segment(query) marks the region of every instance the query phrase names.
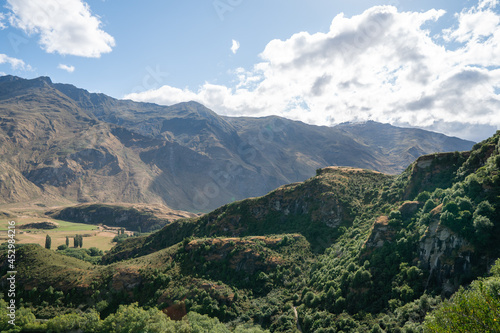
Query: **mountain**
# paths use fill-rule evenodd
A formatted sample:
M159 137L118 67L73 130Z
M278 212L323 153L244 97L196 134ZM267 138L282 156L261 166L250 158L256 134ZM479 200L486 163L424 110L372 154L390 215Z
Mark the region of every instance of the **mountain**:
M247 199L225 205L205 215L173 221L153 234L126 239L101 258L101 265L92 265L34 245L19 246L16 251L17 274L16 281L19 296L39 318L55 318L51 325L67 323L65 327L78 328L77 321L95 313L95 331L106 332L106 321L100 324L96 311L104 318L112 313L116 321L134 317L132 313L125 315L123 305L138 302L139 307L160 309L172 319L191 318L194 313L205 315L205 325L222 322L228 326L220 332L246 332L242 326L247 325L248 332L260 332L261 328L274 332L422 332L424 320L429 327L451 326L451 320L460 321L460 315L465 313L467 322L474 321L473 313L479 312L479 318L494 318L499 308L498 283L500 262L490 270L498 277L488 279L483 289L481 277L486 276L500 254L500 131L492 137L474 146L471 151L433 154L419 157L399 175L389 175L359 168L331 167L319 169L315 176L303 182L283 186L261 197ZM483 328L478 331L494 331L498 324L491 320L475 324ZM7 260L3 258L0 272L6 284ZM457 316L445 311L453 306L463 308ZM458 291L452 303L442 301ZM462 290L475 279L470 292ZM157 325L168 319L155 318ZM47 308L47 300L57 305ZM75 312L75 303L82 312Z
M474 143L421 130L399 128L374 122L327 127L312 126L278 117L250 118L236 118L220 116L198 103L190 102L167 106L114 99L103 94L97 94L65 84L54 84L47 76L29 80L11 76L0 77L0 137L2 157L0 164L0 201L5 203L24 201L52 203L119 202L163 204L176 209L198 212L206 212L233 201L264 194L282 185L305 180L313 175L317 169L329 166L353 166L393 174L400 172L415 158L423 154L441 151L469 150Z

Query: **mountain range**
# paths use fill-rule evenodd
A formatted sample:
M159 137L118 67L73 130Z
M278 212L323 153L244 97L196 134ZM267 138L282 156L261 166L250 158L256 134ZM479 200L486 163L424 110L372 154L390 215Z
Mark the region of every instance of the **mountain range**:
M0 80L0 197L1 203L28 202L49 205L100 202L115 203L119 202L161 204L177 209L195 212L207 212L229 202L262 195L282 185L302 181L314 175L317 169L329 166L349 166L368 169L390 174L397 174L419 156L435 152L468 151L474 143L440 134L412 128L401 128L374 122L343 124L333 127L315 126L274 116L258 118L220 116L197 102L190 102L167 106L116 99L102 94L93 93L65 84L54 84L47 76L29 80L13 76L2 76Z

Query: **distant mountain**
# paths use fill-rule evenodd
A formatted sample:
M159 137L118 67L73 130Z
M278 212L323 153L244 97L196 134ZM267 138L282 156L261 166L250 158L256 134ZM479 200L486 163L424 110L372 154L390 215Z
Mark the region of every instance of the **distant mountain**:
M302 181L314 175L316 169L328 166L353 166L393 174L401 171L418 156L439 151L469 150L472 146L471 142L426 131L402 128L373 122L325 127L314 126L278 117L250 118L222 117L198 103L190 102L167 106L114 99L103 94L96 94L65 84L55 84L47 77L28 80L12 76L2 76L0 80L0 186L1 202L35 201L52 202L101 202L160 203L176 209L195 211L208 211L229 202L249 197L262 195L284 184Z

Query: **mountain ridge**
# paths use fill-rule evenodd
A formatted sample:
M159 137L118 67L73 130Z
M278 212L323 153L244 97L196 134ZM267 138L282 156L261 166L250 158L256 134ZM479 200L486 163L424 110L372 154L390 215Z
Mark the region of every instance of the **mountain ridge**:
M444 135L428 132L428 136L415 138L410 130L374 123L368 135L360 129L313 126L279 117L249 118L222 117L197 102L188 102L167 106L116 99L102 94L91 93L71 85L54 83L47 77L28 80L12 76L0 77L0 135L4 146L6 167L2 169L6 179L19 177L11 173L13 168L25 178L18 184L26 184L25 200L51 200L58 198L78 203L101 201L161 203L173 208L195 212L206 212L232 201L262 195L282 185L305 180L313 175L316 169L332 165L360 167L393 174L401 171L420 154L443 150ZM444 150L468 150L474 143L450 137L451 143ZM382 149L376 143L377 138L386 136L389 147ZM14 156L8 152L19 151ZM99 182L107 185L98 187Z

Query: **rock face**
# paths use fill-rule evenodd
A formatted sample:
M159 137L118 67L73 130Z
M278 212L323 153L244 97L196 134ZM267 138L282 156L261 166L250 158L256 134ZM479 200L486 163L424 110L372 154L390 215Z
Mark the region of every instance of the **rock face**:
M372 230L369 237L365 242L364 247L367 248L381 248L386 242L391 243L396 230L387 224L389 220L387 216L380 216L372 226Z
M436 153L434 154L420 156L416 161L409 166L405 172L408 174L408 183L405 189L404 198L407 199L414 199L417 194L423 191L429 191L431 192L438 187L445 188L451 186L457 171L470 155L470 152L465 152Z
M428 269L430 273L427 285L434 284L442 286L443 291L449 295L454 292L459 285L461 281L457 281L454 277L467 275L471 268L471 257L473 252L473 248L471 244L461 237L454 233L449 228L442 226L436 218L430 224L424 236L420 242L420 252L419 259L424 268Z

